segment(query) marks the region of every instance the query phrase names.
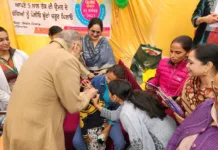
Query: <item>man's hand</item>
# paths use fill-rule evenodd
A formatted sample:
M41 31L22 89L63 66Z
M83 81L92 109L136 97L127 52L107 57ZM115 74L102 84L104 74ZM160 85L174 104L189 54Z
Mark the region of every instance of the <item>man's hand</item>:
M82 83L82 87L86 87L88 85L92 83L88 80L86 79L84 79L83 81L82 79L81 85Z
M98 91L94 88L93 87L91 88L84 91L86 92L84 92L87 96L89 99L93 99L97 94Z
M89 79L91 79L95 77L96 76L92 73L91 72L88 76Z
M90 81L86 79L81 82L82 86L83 88L84 86L84 91L88 90L86 89L91 89L93 87Z

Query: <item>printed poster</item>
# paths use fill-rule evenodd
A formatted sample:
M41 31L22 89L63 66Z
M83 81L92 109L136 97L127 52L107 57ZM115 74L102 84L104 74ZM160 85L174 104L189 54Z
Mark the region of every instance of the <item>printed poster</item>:
M51 26L56 25L61 27L66 30L76 30L81 33L81 35L87 34L88 29L87 28L89 22L93 17L97 17L103 20L104 29L103 32L103 36L110 37L111 23L111 0L9 0L11 12L15 28L16 34L21 35L38 35L47 36L48 30Z

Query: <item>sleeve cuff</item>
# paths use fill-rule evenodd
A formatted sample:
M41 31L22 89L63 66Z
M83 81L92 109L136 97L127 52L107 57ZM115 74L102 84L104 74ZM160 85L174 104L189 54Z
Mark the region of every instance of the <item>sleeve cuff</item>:
M196 24L196 22L199 17L200 16L195 16L197 17L194 17L192 22L194 27L195 27L195 28L199 26Z
M90 73L90 71L81 63L80 62L81 74L82 79L83 78L87 78Z
M78 109L77 107L78 111L80 111L86 108L90 102L90 100L83 91L82 93L81 91L80 95L82 99L81 103L78 107Z

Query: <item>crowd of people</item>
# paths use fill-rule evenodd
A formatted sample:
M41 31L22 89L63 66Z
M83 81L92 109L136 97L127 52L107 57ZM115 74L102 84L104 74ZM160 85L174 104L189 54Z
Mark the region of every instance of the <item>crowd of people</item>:
M218 143L218 68L218 45L210 39L211 29L209 25L218 21L218 15L211 12L213 5L209 0L200 0L192 18L194 26L199 26L193 39L185 34L175 38L170 45L170 57L162 59L159 63L154 77L147 81L146 91L135 90L126 78L126 68L116 64L113 51L107 39L100 35L103 31L103 21L98 18L91 18L88 27L88 33L82 37L75 30L64 30L58 26L51 26L48 34L51 40L48 45L29 56L25 52L11 47L8 32L1 26L0 28L0 111L7 111L7 116L4 124L3 141L5 150L65 150L63 122L67 112L72 113L80 112L80 121L72 141L74 148L78 150L105 150L108 137L112 139L115 150L131 149L136 150L182 150L197 149L218 150ZM184 112L184 116L182 116L169 107L165 101L155 94L155 90L153 86L158 87L165 95L178 104ZM128 133L129 143L124 138L122 127Z

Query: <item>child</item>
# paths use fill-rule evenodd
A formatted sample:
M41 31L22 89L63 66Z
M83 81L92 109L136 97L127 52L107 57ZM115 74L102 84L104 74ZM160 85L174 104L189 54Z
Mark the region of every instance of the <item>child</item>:
M106 147L106 143L105 145L104 139L99 139L99 134L103 131L104 127L104 123L106 122L106 119L100 116L100 111L97 110L92 103L91 101L89 104L84 110L80 111L80 125L82 134L88 146L88 149L91 150L104 150ZM98 103L103 107L104 107L104 103L105 102L101 101Z

